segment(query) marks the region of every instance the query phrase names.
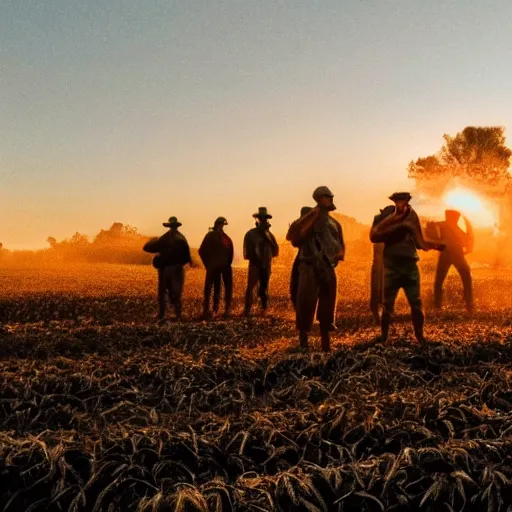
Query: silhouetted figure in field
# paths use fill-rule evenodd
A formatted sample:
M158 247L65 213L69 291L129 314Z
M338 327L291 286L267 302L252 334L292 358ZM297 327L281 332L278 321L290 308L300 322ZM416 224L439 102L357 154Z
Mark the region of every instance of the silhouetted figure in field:
M384 272L383 295L383 310L381 320L381 341L387 341L392 316L397 295L400 289L403 288L410 306L415 336L419 343L424 343L424 315L420 292L420 274L417 263L419 259L416 249L428 250L433 249L442 250L442 245L426 241L423 236L422 230L418 216L409 203L411 196L408 192L398 192L389 197L396 204L384 208L379 215L375 216L370 233L370 238L373 243L384 243L383 256Z
M316 309L316 317L320 324L322 350L326 352L330 351L330 331L335 330L334 324L337 293L337 278L335 269L339 261L344 261L345 249L342 228L338 221L331 217L328 213L336 209L333 203L333 194L327 187L321 186L314 191L313 197L317 204L312 210L293 222L288 231L287 238L293 246L299 248L299 270L298 289L296 301L296 326L299 333L300 348L308 350L308 336L314 320Z
M294 309L296 309L296 305L298 289L299 275L299 263L300 265L299 253L297 253L292 266L290 282L290 293L291 299ZM314 208L307 206L303 206L300 212L300 217L301 217L310 212Z
M204 293L203 318L208 319L210 315L209 305L211 292L213 286L213 309L214 313L218 313L220 302L221 278L224 284L225 298L225 317L230 316L232 298L233 282L232 266L234 251L232 240L224 231L224 227L228 224L224 217L220 217L215 220L214 226L206 235L203 240L199 249L199 255L206 269Z
M168 294L177 319L181 319L182 307L182 297L184 281L184 265L189 264L193 266L190 253L190 249L187 241L183 234L177 230L182 224L178 221L176 217L170 217L168 222L162 224L170 229L165 234L158 238L153 238L144 245L143 250L150 253L158 253L153 260L153 264L158 271L158 291L159 313L158 318L160 322L164 321L166 313L166 294Z
M461 216L460 212L453 210L445 210L445 221L438 223L441 239L446 247L444 251L440 253L437 265L434 286L434 306L439 309L442 307L443 284L451 266L455 267L459 274L463 284L464 296L467 311L471 313L473 310L473 299L472 280L470 267L466 260L465 255L471 253L473 249L474 241L473 229L468 219L464 217L466 228L466 233L457 225Z
M371 283L370 304L370 308L375 324L380 326L380 310L383 306L384 269L383 254L384 247L384 243L373 243L373 255L371 271Z
M244 316L249 316L252 308L254 291L255 287L259 284L259 289L258 293L261 303L262 310L266 311L268 304L268 288L271 272L272 259L278 256L279 252L279 247L274 236L269 230L271 226L268 221L272 218L265 207L260 207L258 212L253 215L256 220L256 227L247 232L244 238L243 247L244 259L249 261L247 290L245 296Z

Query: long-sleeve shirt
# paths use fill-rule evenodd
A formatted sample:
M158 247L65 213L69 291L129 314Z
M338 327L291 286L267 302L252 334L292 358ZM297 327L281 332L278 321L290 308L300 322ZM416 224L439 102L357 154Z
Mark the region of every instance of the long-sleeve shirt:
M191 258L189 245L185 237L179 232L174 233L169 231L157 239L151 240L144 245L143 250L150 253L159 253L161 257L163 266L178 265L184 265L191 262Z
M262 268L269 268L273 258L278 256L279 252L279 246L274 236L270 231L257 227L248 231L244 238L243 249L244 259L248 260L250 264L258 266Z
M418 240L423 237L421 225L417 213L411 208L405 219L400 222L389 232L383 235L372 238L372 242L376 243L380 242L384 243L384 247L383 254L385 263L394 261L398 259L403 260L412 260L417 261L419 258L416 248L420 248ZM382 210L380 214L375 216L373 222L372 227L376 226L396 210L392 205Z
M473 247L473 237L471 228L467 227L468 233L465 232L457 225L450 224L445 221L439 224L441 239L446 246L445 252L446 251L454 255L464 255L464 248L467 252L471 252Z
M300 261L312 261L315 259L325 259L332 267L336 267L339 261L344 259L345 247L342 226L338 221L329 215L318 217L307 233L301 235L301 224L308 221L305 216L298 219L291 224L286 238L291 241L294 246L299 247L299 252L298 257Z
M227 234L222 231L217 231L213 230L206 234L199 249L199 255L206 269L213 268L218 268L232 264L234 252L232 239Z

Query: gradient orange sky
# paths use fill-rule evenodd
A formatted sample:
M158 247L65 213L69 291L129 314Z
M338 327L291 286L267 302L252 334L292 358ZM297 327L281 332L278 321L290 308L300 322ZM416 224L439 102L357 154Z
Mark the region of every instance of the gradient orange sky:
M393 190L413 187L405 177L408 161L439 150L443 133L455 134L467 125L512 125L512 72L509 64L512 53L512 3L507 1L326 0L242 1L187 0L170 2L123 0L98 1L56 0L50 2L26 1L0 3L0 211L3 219L0 240L9 249L45 247L48 235L61 239L77 231L93 235L117 221L137 226L141 232L155 236L163 231L161 223L171 215L177 215L191 244L197 246L216 216L227 216L228 229L239 249L243 233L253 225L252 213L263 204L274 214L273 230L280 237L303 205L312 203L311 192L319 184L331 187L339 210L368 224Z

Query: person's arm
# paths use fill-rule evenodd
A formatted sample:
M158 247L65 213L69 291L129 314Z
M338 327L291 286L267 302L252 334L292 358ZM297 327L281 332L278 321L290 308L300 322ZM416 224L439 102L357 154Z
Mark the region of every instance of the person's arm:
M157 253L161 252L162 247L161 246L161 239L159 238L154 237L144 244L143 249L143 251L150 253Z
M209 255L209 249L210 233L208 233L204 238L198 250L198 253L202 262L206 269Z
M244 260L249 260L252 252L252 236L251 232L249 232L244 236L243 247L243 254Z
M380 215L374 217L374 221L372 227L370 231L370 239L372 243L376 243L385 242L385 237L394 231L401 226L403 221L409 212L407 209L404 213L400 214L395 211L393 214L386 216L383 220Z
M182 239L184 258L183 257L184 263L184 265L188 263L191 267L195 266L192 260L189 245L185 237L182 234Z
M272 253L272 255L275 259L279 254L279 246L276 239L273 234L268 231L267 230L268 236L269 234L268 239L271 245Z
M344 261L345 259L345 244L344 240L343 231L341 224L337 222L338 231L338 235L341 243L341 249L339 255L339 261Z
M233 263L234 255L234 246L232 241L230 237L228 237L229 244L228 255L229 263L230 265Z
M410 219L403 223L405 227L409 229L414 239L416 247L424 251L435 250L443 250L445 246L444 244L425 240L419 218L414 210L411 210L410 215Z
M299 247L311 233L320 213L319 207L317 206L308 213L293 222L288 231L287 236L287 240L291 242L294 247Z
M473 251L474 245L474 231L471 223L467 217L463 216L464 221L466 226L465 247L465 254L469 254Z

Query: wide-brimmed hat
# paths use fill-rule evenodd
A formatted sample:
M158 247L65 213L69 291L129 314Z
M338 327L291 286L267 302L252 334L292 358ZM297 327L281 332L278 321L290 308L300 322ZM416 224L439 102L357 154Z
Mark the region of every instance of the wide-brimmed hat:
M410 201L412 197L410 193L408 192L396 192L389 196L389 199L393 201L402 200Z
M223 225L222 226L228 225L227 219L226 218L221 216L216 219L214 223L214 227L215 226Z
M181 224L175 216L171 216L168 220L168 222L163 223L163 226L166 227L179 227L183 225Z
M254 219L255 218L262 219L271 219L272 217L273 216L269 214L266 207L259 207L258 210L258 212L253 214Z
M329 197L333 198L335 196L327 186L319 186L314 190L313 195L313 199L318 202L318 200L322 197Z

